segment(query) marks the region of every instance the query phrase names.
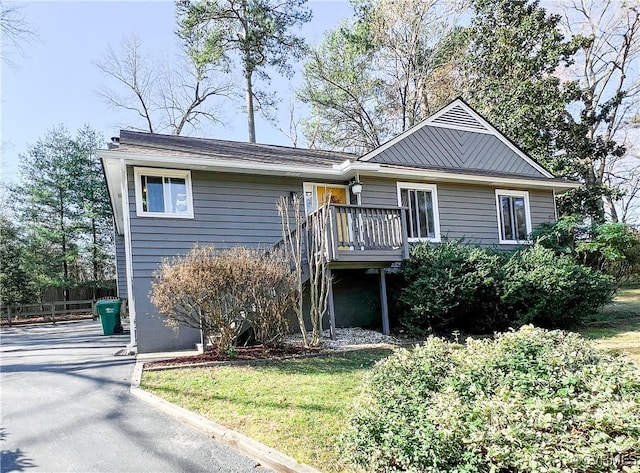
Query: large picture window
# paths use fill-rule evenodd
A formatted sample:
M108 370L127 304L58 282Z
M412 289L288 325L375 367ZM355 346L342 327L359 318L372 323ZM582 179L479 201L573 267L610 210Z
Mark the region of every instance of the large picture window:
M496 190L496 194L498 217L500 243L516 244L521 243L528 243L529 234L531 233L531 223L528 192L524 191L504 190Z
M440 241L439 217L437 203L437 190L435 185L412 183L398 183L398 197L399 205L407 208L407 223L408 237L409 241L418 241L422 240L435 241Z
M142 216L152 216L182 218L193 218L193 208L190 171L185 171L149 168L136 168L134 174L135 182L137 215Z

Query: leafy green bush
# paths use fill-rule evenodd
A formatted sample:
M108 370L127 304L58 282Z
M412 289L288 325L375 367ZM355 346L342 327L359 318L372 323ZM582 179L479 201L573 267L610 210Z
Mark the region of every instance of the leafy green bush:
M532 237L539 244L554 251L558 255L569 255L578 263L613 276L618 282L638 278L640 274L640 232L625 224L615 223L586 224L581 216L574 215L563 217L556 222L543 224L533 232Z
M350 423L341 440L344 455L356 466L368 471L457 472L590 472L637 471L640 448L640 370L629 361L596 349L576 334L538 329L528 325L518 331L499 335L494 339L468 340L465 347L433 338L411 350L401 350L378 364L365 380L363 390L350 414Z
M616 287L613 278L576 263L571 256L557 253L538 244L523 248L513 253L498 253L493 250L470 246L458 241L446 241L439 245L419 244L412 249L411 256L401 269L403 284L399 298L405 307L400 322L414 334L422 335L432 330L439 331L455 329L485 333L531 323L548 328L567 328L582 322L612 300Z
M474 331L493 330L506 322L498 309L500 298L499 288L502 277L503 256L478 247L466 245L458 241L445 241L439 245L419 244L412 248L410 260L406 261L401 270L404 281L399 300L408 307L401 322L413 332L421 332L453 328L460 328Z
M611 275L621 282L640 277L640 232L624 224L616 223L606 223L593 228L592 238L588 241L581 242L578 248L580 256L586 265Z
M600 307L610 302L615 294L616 286L613 278L576 263L570 256L564 255L556 256L553 251L536 244L532 247L520 250L511 256L505 265L501 310L511 315L513 327L530 323L549 328L565 328L580 323L598 311Z

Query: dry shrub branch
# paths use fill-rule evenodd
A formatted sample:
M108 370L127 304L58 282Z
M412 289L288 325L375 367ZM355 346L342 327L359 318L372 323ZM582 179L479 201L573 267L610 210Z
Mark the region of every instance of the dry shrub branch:
M328 299L331 282L331 278L327 262L329 248L327 243L330 236L330 212L331 192L325 195L324 205L305 218L302 217L302 199L296 195L290 200L286 197L281 197L276 205L281 221L283 240L280 248L288 261L296 281L295 301L294 308L302 335L304 346L319 346L321 342L324 315L327 313ZM309 317L312 329L311 339L307 335L303 309L303 288L304 282L303 275L305 267L308 272L310 303Z
M238 247L217 252L213 246L200 247L196 246L186 256L165 260L155 273L151 293L151 300L166 319L166 324L176 329L185 326L202 330L203 338L212 340L215 350L226 351L237 344L238 338L243 331L252 328L259 343L271 346L281 344L288 330L286 314L294 303L296 284L288 263L275 253L266 254L261 250Z

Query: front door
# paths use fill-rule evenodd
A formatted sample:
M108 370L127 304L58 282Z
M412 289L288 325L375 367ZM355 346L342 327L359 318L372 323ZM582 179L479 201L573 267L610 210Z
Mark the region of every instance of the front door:
M347 204L348 188L347 186L317 183L304 183L304 193L305 211L308 216L326 202L324 198L328 198L330 203L341 204Z
M343 185L337 185L318 183L304 183L305 207L307 215L311 214L326 202L333 204L348 204L348 187ZM337 215L336 221L338 241L344 243L338 247L341 249L347 249L351 245L345 245L344 242L351 242L350 217L346 212L342 212Z

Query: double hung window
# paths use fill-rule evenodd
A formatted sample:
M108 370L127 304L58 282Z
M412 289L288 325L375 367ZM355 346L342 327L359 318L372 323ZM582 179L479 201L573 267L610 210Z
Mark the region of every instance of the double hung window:
M496 200L497 205L500 243L514 244L523 243L528 243L529 234L531 233L531 221L529 205L529 197L528 192L524 191L504 190L496 190Z
M184 218L193 218L193 208L190 171L147 168L136 168L134 172L136 193L137 215L142 216L150 216Z
M437 189L435 185L414 183L398 183L398 195L399 205L407 208L407 228L409 241L415 241L426 240L435 242L440 241L440 237L439 220L437 202Z

